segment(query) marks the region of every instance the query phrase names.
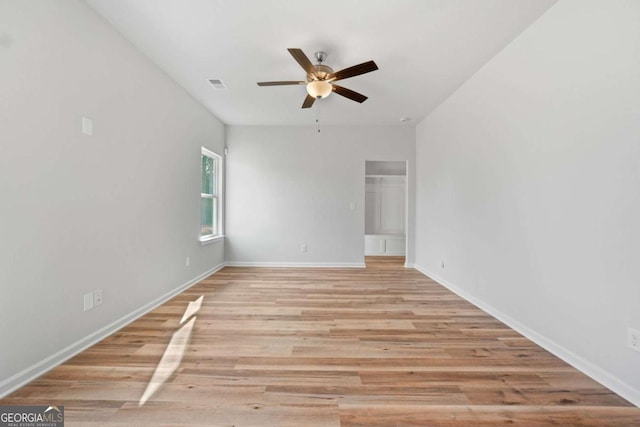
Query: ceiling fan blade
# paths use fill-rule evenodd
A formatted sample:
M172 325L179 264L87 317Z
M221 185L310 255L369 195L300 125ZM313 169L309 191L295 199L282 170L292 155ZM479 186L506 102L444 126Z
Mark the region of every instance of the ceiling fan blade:
M327 80L332 81L340 80L371 72L379 69L374 61L369 61L357 65L340 70L331 74L327 78Z
M302 108L311 108L314 103L316 99L310 95L307 95L302 105Z
M257 85L260 86L271 86L290 85L297 85L306 84L306 82L302 81L274 81L270 82L258 82Z
M315 75L315 67L309 59L304 53L301 49L295 48L288 48L288 51L306 72L307 74L311 75Z
M332 87L333 92L352 100L361 103L368 99L368 97L347 88L333 84Z

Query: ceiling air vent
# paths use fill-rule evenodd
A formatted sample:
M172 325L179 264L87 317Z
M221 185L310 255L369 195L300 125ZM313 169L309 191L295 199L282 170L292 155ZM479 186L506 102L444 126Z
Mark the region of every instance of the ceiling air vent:
M208 81L212 86L214 89L218 90L222 90L227 89L226 85L219 79L209 79Z

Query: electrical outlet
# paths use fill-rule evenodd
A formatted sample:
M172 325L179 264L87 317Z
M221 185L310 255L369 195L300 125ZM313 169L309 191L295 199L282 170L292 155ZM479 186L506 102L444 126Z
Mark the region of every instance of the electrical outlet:
M186 257L185 262L185 266L188 267L190 266L190 257Z
M640 352L640 331L636 330L632 328L628 328L627 331L627 343L628 347L639 352Z
M300 248L303 253L307 252L307 246L306 244L302 244Z
M94 307L94 296L93 292L90 292L83 295L83 307L84 311L88 311Z
M440 264L442 269L446 268L445 267L444 260L443 261L442 259Z
M103 300L102 290L101 289L99 290L95 290L94 293L94 306L98 306L102 304Z

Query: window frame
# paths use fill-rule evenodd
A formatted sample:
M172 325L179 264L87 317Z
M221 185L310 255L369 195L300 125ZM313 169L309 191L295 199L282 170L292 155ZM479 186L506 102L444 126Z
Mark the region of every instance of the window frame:
M201 244L207 244L224 238L223 221L224 204L223 185L223 157L220 155L204 147L201 147L200 166L202 168L202 161L204 156L212 159L214 163L214 184L213 193L202 193L202 170L200 172L200 206L202 206L202 199L213 199L213 205L212 214L215 219L215 223L213 223L214 231L212 234L202 235L202 227L203 223L202 208L200 208L200 223L199 240Z

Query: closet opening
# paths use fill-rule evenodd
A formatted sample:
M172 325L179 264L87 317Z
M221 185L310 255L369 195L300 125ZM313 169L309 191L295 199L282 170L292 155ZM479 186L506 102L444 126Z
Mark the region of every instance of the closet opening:
M366 161L365 168L365 228L364 243L365 257L402 257L403 264L406 253L407 175L407 161Z

